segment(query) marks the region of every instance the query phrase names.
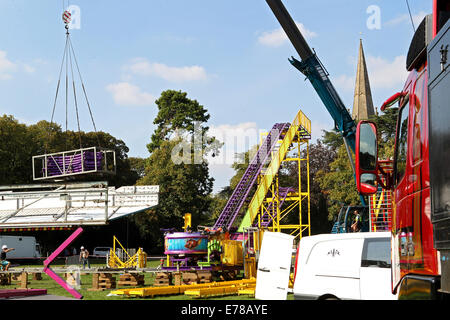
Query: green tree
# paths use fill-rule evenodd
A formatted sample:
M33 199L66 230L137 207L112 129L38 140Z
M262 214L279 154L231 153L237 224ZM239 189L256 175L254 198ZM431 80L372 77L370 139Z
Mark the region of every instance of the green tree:
M322 190L327 196L329 204L329 220L334 219L343 205L356 205L361 203L356 188L353 171L350 165L347 152L343 143L342 134L332 131L324 131L324 143L330 148L337 151L337 157L331 164L329 170L322 170L318 173L318 177ZM378 130L378 140L379 144L378 159L388 159L393 157L394 152L395 132L398 108L390 108L380 115L372 115L369 120L375 122Z
M158 113L153 123L158 126L151 137L151 142L146 146L151 154L165 140L169 140L178 130L185 130L192 134L194 133L195 126L195 122L203 124L209 120L210 116L205 108L199 104L197 100L192 100L187 97L187 93L173 90L167 90L162 92L160 98L155 102L158 108ZM202 127L202 135L208 131L209 127Z
M222 188L222 190L216 194L214 194L210 195L210 206L209 210L210 212L208 220L205 223L210 226L214 225L217 219L220 215L227 203L232 194L233 191L230 186L225 186L227 187Z
M35 148L33 138L25 124L21 124L12 116L3 115L0 119L0 184L4 185L28 183L32 181L31 157Z
M248 167L250 163L253 159L253 156L257 153L258 149L258 145L256 145L252 147L248 151L237 154L237 160L233 162L234 163L230 166L235 170L235 172L234 176L230 179L230 185L231 191L234 191Z
M343 144L338 150L336 159L331 163L329 171L321 170L317 173L317 178L322 190L327 196L329 204L330 204L328 217L330 221L334 219L343 205L356 205L360 203L359 196L357 192L352 168L349 162L348 155L345 147Z
M378 135L378 143L379 141L378 150L378 158L381 159L386 160L390 158L393 158L394 154L395 137L397 117L398 113L398 108L388 108L380 115L375 115L370 118L370 120L375 122L377 127Z
M342 134L335 130L328 131L326 130L322 130L323 134L322 138L323 144L330 148L333 152L337 152L338 149L343 145L343 141Z
M152 240L161 249L163 237L162 232L157 231L162 228L181 228L183 224L183 217L185 213L192 213L192 226L204 223L210 219L211 194L214 180L209 174L209 168L205 157L211 152L218 153L219 144L214 137L208 137L208 127L204 124L210 117L206 109L195 100L189 99L186 94L180 91L168 90L163 92L156 102L159 110L154 122L157 126L147 147L151 156L146 160L144 176L137 183L141 185L160 185L159 204L154 210L136 216L136 223L140 225L141 233Z
M175 228L180 229L183 224L183 215L187 213L192 213L192 224L194 226L208 219L207 213L209 212L210 196L213 186L213 178L209 177L209 172L207 163L197 164L177 164L172 161L172 150L182 140L176 139L174 140L164 141L152 154L148 159L145 169L145 176L138 181L138 185L159 185L160 190L159 195L159 205L154 209L142 214L136 216L136 224L140 226L140 231L144 237L149 238L157 247L162 248L163 233L159 230L162 228Z
M145 171L146 159L137 157L130 157L128 158L130 165L131 171L135 174L136 178L136 181L141 178L143 178L145 174Z
M28 126L20 123L12 116L3 115L0 119L0 178L1 184L25 184L33 182L32 171L32 157L43 154L73 150L83 147L101 147L114 150L116 157L116 175L103 177L87 176L81 176L77 177L77 181L98 180L107 180L110 185L118 187L125 185L133 185L137 181L138 177L131 169L127 154L130 150L123 141L114 137L108 133L102 132L80 132L66 131L62 132L60 126L54 123L43 121Z

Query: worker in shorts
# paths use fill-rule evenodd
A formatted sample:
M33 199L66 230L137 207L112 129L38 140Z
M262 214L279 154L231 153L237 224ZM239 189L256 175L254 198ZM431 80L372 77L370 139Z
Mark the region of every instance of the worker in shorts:
M84 270L87 263L88 268L90 268L89 257L89 251L82 246L80 249L80 260L79 258L80 264L84 265L83 266L83 268Z
M352 223L351 228L352 232L360 232L362 223L360 214L359 213L356 209L354 212L354 216L353 225Z
M11 251L16 249L12 248L8 248L7 245L3 245L2 248L0 255L1 263L1 269L4 271L8 271L9 265L10 267L10 262L6 260L6 254Z

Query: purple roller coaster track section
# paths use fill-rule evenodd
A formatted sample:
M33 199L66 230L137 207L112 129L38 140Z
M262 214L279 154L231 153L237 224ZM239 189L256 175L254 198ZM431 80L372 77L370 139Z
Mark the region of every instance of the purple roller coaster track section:
M79 173L87 171L97 170L102 167L102 159L103 155L102 152L96 152L96 154L92 151L84 151L82 154L80 153L72 155L58 156L51 156L47 158L47 176L57 176L65 174L74 173Z
M258 176L264 165L270 157L271 153L278 141L290 126L290 123L276 123L273 127L260 147L248 167L220 215L215 224L213 229L223 228L230 229L235 219L238 215L251 190L255 183Z

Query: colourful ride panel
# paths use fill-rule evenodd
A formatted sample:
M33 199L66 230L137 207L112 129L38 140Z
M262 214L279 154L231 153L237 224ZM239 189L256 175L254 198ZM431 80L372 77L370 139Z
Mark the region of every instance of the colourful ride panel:
M199 233L194 233L177 232L166 235L165 240L165 250L164 254L206 254L208 251L207 243L208 245L208 237Z

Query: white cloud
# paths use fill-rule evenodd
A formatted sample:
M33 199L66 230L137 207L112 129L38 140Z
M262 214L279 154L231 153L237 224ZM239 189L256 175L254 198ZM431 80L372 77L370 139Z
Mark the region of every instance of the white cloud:
M146 59L139 58L133 60L131 64L125 67L125 70L129 71L136 75L151 76L155 76L166 80L170 82L176 82L174 83L206 80L208 78L206 72L204 68L196 65L192 66L176 67L168 66L162 63L151 62Z
M341 89L346 91L350 91L354 90L355 84L355 76L341 75L340 75L332 81L335 85L337 87ZM370 74L369 77L370 79Z
M371 89L376 89L395 88L401 86L406 79L408 74L405 65L406 58L404 55L395 57L392 61L390 61L381 57L376 57L368 55L366 61ZM355 74L351 75L341 75L336 78L333 81L337 87L345 91L353 91L355 87L356 68L355 70Z
M389 26L393 26L397 25L401 23L411 23L411 19L409 15L410 14L402 14L384 23L384 25ZM416 14L412 15L412 19L414 24L415 29L417 29L417 28L427 14L426 12L422 11L421 11Z
M131 84L127 82L121 82L108 85L106 88L113 96L115 103L119 105L130 106L144 106L153 104L156 99L153 95L142 91L139 87Z
M317 142L317 139L321 139L323 135L323 130L330 131L335 128L332 122L332 120L330 117L330 122L327 124L321 122L313 121L311 123L311 140L313 143Z
M17 67L18 66L7 58L7 53L4 51L0 51L0 80L4 80L12 78L11 72L12 72L16 71Z
M413 21L415 26L415 28L417 28L427 14L426 12L422 11L419 12L419 13L412 16L413 17Z
M258 38L258 42L264 45L272 47L278 47L282 45L287 42L288 42L288 38L286 34L283 29L280 27L274 30L262 33ZM309 30L301 23L295 22L297 26L302 34L306 39L310 39L318 35L314 32Z
M14 62L10 60L7 56L7 52L5 51L0 50L0 80L7 80L12 78L14 73L19 72L24 72L30 74L35 72L35 68L32 66L28 64L17 61Z
M406 81L408 74L406 67L406 58L404 55L395 57L393 61L389 61L380 57L368 56L367 60L367 64L369 75L370 84L372 88L395 88L402 85Z
M23 64L22 66L23 70L27 73L33 73L35 72L35 68L27 64Z
M235 170L230 166L232 165L224 164L225 165L219 164L211 164L211 162L208 166L210 175L215 179L213 189L213 193L217 193L221 191L224 187L229 186L231 178L235 175Z
M236 154L245 152L247 151L260 142L260 133L264 130L258 130L257 126L255 122L246 122L244 123L240 123L235 125L225 124L214 126L215 125L210 126L208 135L214 137L224 144L220 150L220 154L214 157L208 156L208 162L212 164L225 164L230 165L237 161Z

